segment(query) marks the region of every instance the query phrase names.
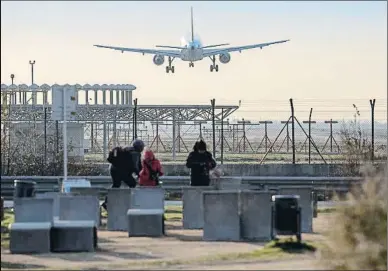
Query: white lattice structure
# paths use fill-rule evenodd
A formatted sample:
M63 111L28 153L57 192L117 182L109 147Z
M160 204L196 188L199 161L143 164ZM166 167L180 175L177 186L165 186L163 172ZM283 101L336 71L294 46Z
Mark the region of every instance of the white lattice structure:
M130 84L87 84L83 85L75 84L77 91L77 112L75 120L84 124L85 133L84 137L90 140L90 147L89 152L102 153L106 158L107 150L116 145L125 145L130 144L132 137L132 123L133 117L132 92L136 87ZM58 123L51 121L52 86L45 84L28 86L24 84L16 85L9 85L1 84L2 101L2 114L8 116L2 119L2 123L9 122L46 122L46 134L53 134L48 130L58 128ZM141 123L155 121L172 122L173 130L172 139L177 137L175 126L180 121L212 121L212 108L209 101L209 105L137 105L137 121ZM238 106L216 105L215 110L215 118L219 121L223 117L225 119L238 109ZM175 143L173 139L173 154L175 151ZM39 135L43 138L43 132Z

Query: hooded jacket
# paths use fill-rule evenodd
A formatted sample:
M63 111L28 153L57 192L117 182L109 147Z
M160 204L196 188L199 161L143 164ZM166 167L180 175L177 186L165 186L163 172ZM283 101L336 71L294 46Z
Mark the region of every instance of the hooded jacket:
M144 154L144 158L142 162L142 170L140 171L139 180L139 184L142 186L155 186L157 185L155 181L150 179L150 173L146 163L148 163L153 171L159 172L159 176L163 176L163 173L160 161L156 159L152 151L151 150L147 150Z
M202 153L196 151L192 151L189 155L186 162L186 167L191 169L191 186L207 186L210 184L210 180L209 171L216 167L216 163L212 156L211 152L206 151Z

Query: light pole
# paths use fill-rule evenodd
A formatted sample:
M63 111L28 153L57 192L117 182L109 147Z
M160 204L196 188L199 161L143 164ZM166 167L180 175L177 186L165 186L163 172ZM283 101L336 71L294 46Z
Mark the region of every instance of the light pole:
M29 63L31 66L31 85L35 84L34 83L34 68L35 60L31 61L30 59ZM34 91L32 94L32 103L35 104L36 104L36 94Z
M32 83L30 84L34 84L34 64L36 63L35 60L31 61L30 59L29 63L31 66L31 77Z

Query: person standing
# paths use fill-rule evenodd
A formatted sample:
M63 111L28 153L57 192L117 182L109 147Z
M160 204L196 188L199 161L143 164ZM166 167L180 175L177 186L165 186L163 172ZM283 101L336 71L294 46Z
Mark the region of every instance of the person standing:
M146 150L144 154L144 158L142 162L142 170L140 171L139 180L139 185L142 186L158 186L159 184L159 177L164 175L163 174L162 167L160 162L157 158L156 160L154 153L149 149L150 150Z
M193 150L189 155L186 162L186 167L191 170L191 181L190 186L210 186L210 176L209 172L216 167L216 162L213 158L211 153L207 151L206 143L202 140L201 140L195 144Z

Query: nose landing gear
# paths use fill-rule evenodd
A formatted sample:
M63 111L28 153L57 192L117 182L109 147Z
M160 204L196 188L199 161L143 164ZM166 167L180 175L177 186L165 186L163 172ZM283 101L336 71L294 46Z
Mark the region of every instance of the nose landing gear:
M194 63L192 62L190 62L189 65L189 67L194 67Z

